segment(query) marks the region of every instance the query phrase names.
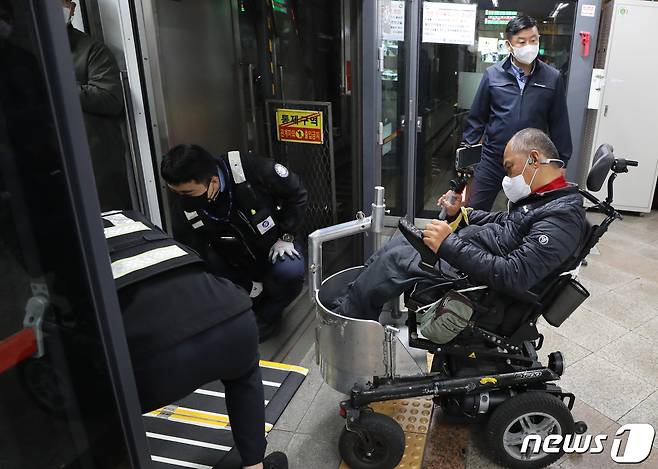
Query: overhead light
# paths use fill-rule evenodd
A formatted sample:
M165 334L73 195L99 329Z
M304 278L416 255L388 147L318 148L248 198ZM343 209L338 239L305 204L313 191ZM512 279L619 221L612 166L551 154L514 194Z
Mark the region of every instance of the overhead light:
M494 8L498 8L499 4L499 0L492 0L492 1Z

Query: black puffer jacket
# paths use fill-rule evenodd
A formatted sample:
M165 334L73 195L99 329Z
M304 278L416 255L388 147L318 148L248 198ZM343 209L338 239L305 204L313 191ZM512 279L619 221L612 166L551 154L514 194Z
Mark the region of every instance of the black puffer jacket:
M487 285L497 291L513 297L528 291L553 274L574 254L583 241L586 230L586 220L582 197L578 192L577 186L570 186L565 188L531 195L511 206L509 212L489 212L473 210L469 214L469 226L460 229L445 239L439 249L440 257L456 268L467 274L474 283Z

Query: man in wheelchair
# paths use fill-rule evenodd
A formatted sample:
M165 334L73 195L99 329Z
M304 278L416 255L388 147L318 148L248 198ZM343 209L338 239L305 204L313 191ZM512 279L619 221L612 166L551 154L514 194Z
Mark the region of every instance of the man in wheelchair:
M424 244L438 257L432 269L427 266L427 262L421 262L421 254L399 232L367 261L365 268L334 305L334 312L349 317L377 320L386 302L421 284L449 284L453 288L457 279L464 279L463 286L483 285L487 287L485 295L478 291L478 300L483 302L471 320L488 329L506 335L514 331L523 313L523 298L530 291L541 290L543 282L560 273L560 267L573 258L584 239L587 229L583 199L576 186L566 182L561 169L563 164L554 145L542 130L530 128L518 131L506 145L503 162L507 175L501 184L509 200L508 211L488 212L462 207L459 199L449 204L447 194L439 198L439 205L446 207L447 221L434 220L422 231ZM434 292L441 295L446 292L436 288Z

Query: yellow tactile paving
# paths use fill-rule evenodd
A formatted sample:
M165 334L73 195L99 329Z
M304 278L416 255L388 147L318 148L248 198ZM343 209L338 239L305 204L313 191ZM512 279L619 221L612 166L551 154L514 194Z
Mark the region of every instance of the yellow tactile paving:
M406 399L373 403L371 406L374 411L394 418L401 426L405 433L406 441L405 452L402 459L396 468L411 469L419 469L422 463L427 435L432 417L433 407L432 397L419 397ZM345 462L341 462L339 469L349 469L349 467Z
M420 468L423 460L423 457L427 435L426 434L412 433L405 433L406 441L405 452L402 459L396 468L412 469L416 469Z
M432 399L427 397L419 397L400 400L378 402L371 405L374 411L380 413L387 415L395 419L401 426L405 432L426 434L428 432L432 414L433 404Z

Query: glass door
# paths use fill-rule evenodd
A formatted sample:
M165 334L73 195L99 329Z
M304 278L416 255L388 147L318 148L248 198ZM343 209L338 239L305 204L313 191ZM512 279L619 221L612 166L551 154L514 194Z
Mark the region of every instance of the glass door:
M84 133L83 120L60 6L56 2L24 1L0 2L0 20L11 27L0 36L0 225L0 403L0 466L4 469L83 467L115 469L147 467L146 445L129 358L100 220L89 149Z
M406 78L405 67L407 43L405 41L405 1L389 0L380 0L379 7L378 67L381 98L380 119L378 123L378 135L381 148L381 183L386 189L386 203L391 215L398 217L406 213L405 181L406 165L404 135L407 124L405 117L405 96Z
M455 177L454 156L460 141L464 122L468 114L481 79L487 68L506 58L508 54L505 44L505 28L509 20L519 15L528 15L536 19L541 37L539 59L558 69L562 73L566 84L568 78L571 46L573 39L576 1L559 2L551 0L524 2L514 0L478 0L467 3L450 0L422 1L421 10L421 38L418 57L418 136L415 151L416 164L415 185L415 218L427 219L434 218L437 213L436 202L439 196L449 189L449 180ZM504 197L499 196L498 206L504 206Z

